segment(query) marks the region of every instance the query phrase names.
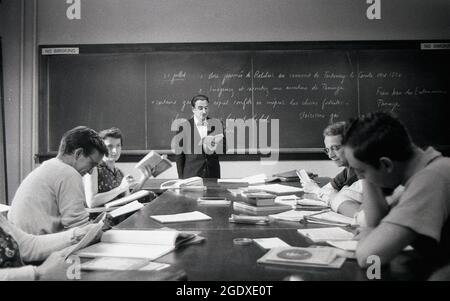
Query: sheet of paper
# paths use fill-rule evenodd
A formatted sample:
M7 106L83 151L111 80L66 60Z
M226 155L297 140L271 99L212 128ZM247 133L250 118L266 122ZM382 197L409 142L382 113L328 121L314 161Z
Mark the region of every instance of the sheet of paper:
M261 238L253 239L254 242L264 249L268 250L273 248L282 247L287 247L291 246L279 238L277 237L273 237L271 238Z
M209 220L213 219L209 216L201 212L197 211L192 211L194 212L187 212L178 214L162 215L154 215L149 217L153 218L159 222L164 223L180 222L199 221Z
M346 241L351 240L354 236L354 234L341 228L337 227L329 227L325 228L302 229L297 230L299 234L303 235L309 238L315 242L324 241L331 241L335 240Z
M132 202L118 208L110 212L109 215L114 218L122 215L128 213L139 210L145 206L139 202L137 200Z

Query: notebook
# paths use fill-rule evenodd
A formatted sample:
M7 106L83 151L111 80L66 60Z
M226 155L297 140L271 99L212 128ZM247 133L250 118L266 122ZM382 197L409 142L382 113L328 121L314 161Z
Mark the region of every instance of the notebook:
M156 220L161 223L168 223L181 222L200 221L204 221L213 219L209 216L199 211L194 211L192 212L188 212L176 214L162 215L155 215L149 216L152 218Z
M355 236L350 232L338 227L329 227L327 228L302 229L297 229L298 233L309 238L314 242L336 241L334 240L345 241L350 240Z
M289 247L281 247L272 249L256 261L259 263L271 265L286 266L313 267L328 268L340 268L347 258L338 256L339 252L332 248L311 248Z

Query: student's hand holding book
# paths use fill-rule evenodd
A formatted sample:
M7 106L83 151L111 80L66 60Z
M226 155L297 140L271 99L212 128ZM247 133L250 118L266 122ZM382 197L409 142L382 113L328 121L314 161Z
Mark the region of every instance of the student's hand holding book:
M67 280L67 271L69 270L70 266L69 262L67 262L65 256L63 252L59 251L60 252L55 252L50 255L40 266L35 267L35 280Z
M297 170L296 172L299 178L302 185L302 187L305 193L313 193L319 195L320 191L320 189L319 185L310 178L308 174L305 170L301 169L302 170Z
M137 181L130 175L125 175L123 178L119 187L122 189L127 190L131 190L137 185Z
M88 224L86 225L74 228L73 233L71 240L72 244L78 243L80 241L85 237L88 232L97 227L96 226L95 224ZM100 238L101 234L98 238L99 240Z

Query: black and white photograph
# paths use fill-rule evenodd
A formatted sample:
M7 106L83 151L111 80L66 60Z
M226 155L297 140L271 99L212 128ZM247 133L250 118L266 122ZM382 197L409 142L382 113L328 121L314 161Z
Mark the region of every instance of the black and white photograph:
M62 281L69 285L92 282L148 283L170 297L278 296L285 289L297 291L303 282L421 282L450 281L450 0L0 0L0 282Z

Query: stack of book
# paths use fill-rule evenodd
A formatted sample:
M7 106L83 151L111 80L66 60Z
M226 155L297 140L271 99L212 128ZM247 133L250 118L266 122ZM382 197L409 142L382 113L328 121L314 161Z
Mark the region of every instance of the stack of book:
M264 191L250 190L241 193L242 197L242 201L237 201L233 203L233 208L237 210L243 211L247 213L258 214L262 214L266 215L280 212L290 210L292 206L280 204L275 203L276 195Z

